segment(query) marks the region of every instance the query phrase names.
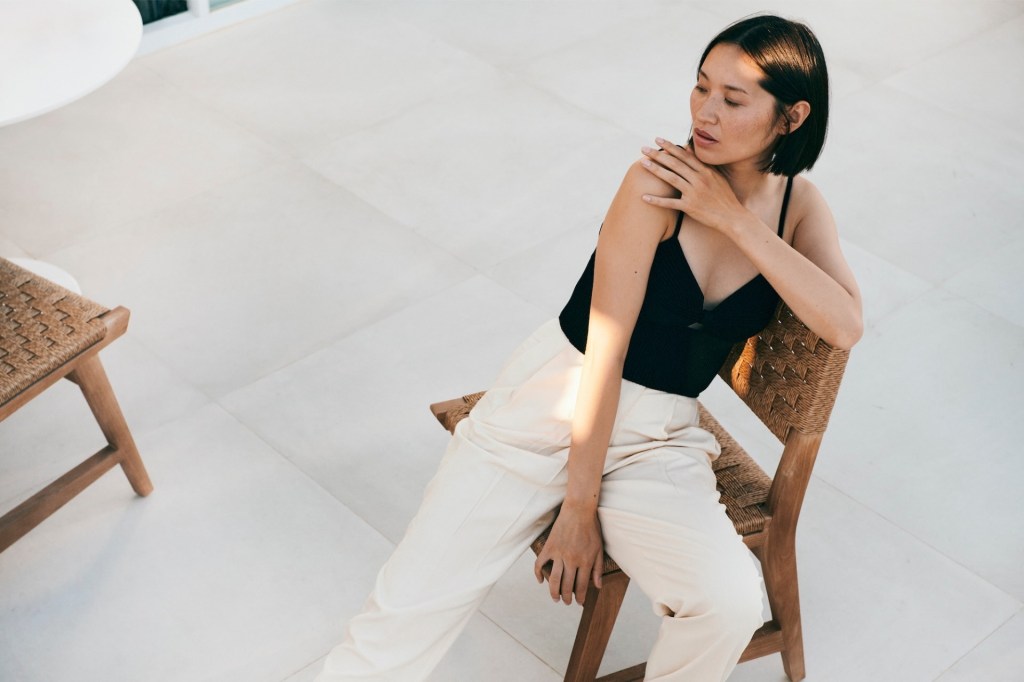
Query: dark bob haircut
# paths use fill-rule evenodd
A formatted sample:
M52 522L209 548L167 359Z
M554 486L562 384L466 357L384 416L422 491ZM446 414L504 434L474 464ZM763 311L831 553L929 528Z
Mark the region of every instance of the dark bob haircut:
M722 43L735 45L744 51L765 74L759 85L775 97L778 116L787 117L785 108L800 101L806 101L810 106L810 114L798 129L781 137L772 151L773 155L763 171L777 175L792 176L811 168L819 156L825 140L829 109L829 91L827 70L822 49L816 37L806 25L771 15L758 15L743 19L727 27L710 42L700 60L699 71L713 47Z

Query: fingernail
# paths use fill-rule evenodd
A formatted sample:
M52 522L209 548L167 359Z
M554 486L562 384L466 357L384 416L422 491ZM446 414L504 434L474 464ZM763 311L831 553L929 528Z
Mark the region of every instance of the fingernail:
M650 167L651 165L651 161L645 158L640 161L642 165L646 167Z
M650 147L646 146L642 146L642 148L641 149L643 153L651 153L649 152L655 151Z
M644 201L650 203L651 201L651 196L649 195L643 195L642 198Z
M659 145L664 143L666 141L662 138L658 137L655 138L656 141Z

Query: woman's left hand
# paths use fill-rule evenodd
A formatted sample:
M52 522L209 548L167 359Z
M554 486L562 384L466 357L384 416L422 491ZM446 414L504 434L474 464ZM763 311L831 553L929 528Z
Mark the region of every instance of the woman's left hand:
M740 203L724 175L716 169L701 162L690 148L678 146L667 140L655 138L662 149L642 147L645 158L640 162L648 171L677 189L682 195L678 198L661 197L653 195L644 195L643 199L653 205L682 211L692 218L710 227L720 230L734 223L738 214L746 210Z
M590 584L600 589L602 583L604 550L600 524L596 511L579 510L564 502L556 518L546 542L535 562L535 576L539 583L547 581L550 594L553 600L571 604L574 595L578 604L583 604Z

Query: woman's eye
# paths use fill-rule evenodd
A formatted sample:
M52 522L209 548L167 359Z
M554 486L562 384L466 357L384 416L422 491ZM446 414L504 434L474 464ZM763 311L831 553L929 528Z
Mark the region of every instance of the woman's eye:
M737 107L741 105L737 102L732 101L728 99L724 100L727 105L731 107Z
M693 88L698 92L703 93L707 92L706 88L698 84Z

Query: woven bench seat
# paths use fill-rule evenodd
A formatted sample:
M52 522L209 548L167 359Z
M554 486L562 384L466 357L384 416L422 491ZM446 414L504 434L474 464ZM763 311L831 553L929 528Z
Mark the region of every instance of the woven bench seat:
M6 260L0 259L0 367L0 405L4 405L30 386L103 339L108 331L101 318L110 310L32 273Z
M106 446L0 518L0 551L4 550L52 514L115 465L120 465L137 495L148 495L152 486L98 356L100 350L122 335L127 327L129 312L121 307L111 310L64 288L5 259L0 258L0 423L62 378L66 378L79 386L107 441ZM51 428L60 430L61 425L56 419Z

